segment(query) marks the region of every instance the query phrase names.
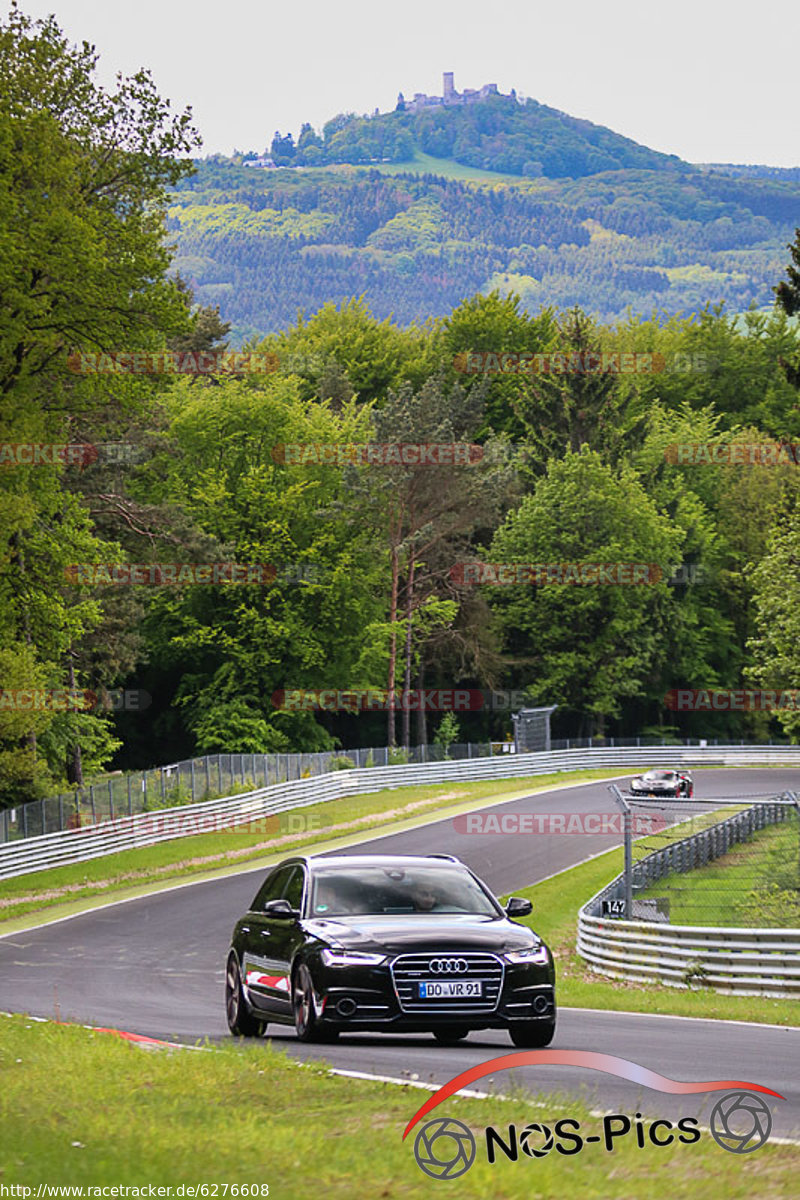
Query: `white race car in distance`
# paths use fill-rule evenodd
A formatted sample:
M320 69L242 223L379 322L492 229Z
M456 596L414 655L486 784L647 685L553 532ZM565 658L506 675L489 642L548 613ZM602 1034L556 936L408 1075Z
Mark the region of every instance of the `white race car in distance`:
M651 770L631 780L630 791L635 796L686 798L691 798L693 794L693 781L691 775L685 771L667 770Z

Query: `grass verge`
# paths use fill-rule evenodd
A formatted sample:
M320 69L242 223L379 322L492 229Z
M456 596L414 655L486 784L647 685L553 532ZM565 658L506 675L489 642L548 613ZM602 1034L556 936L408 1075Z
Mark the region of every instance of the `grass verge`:
M259 1197L266 1185L270 1199L324 1196L327 1200L427 1198L442 1184L422 1173L413 1156L414 1129L404 1143L401 1131L428 1095L422 1090L331 1076L323 1065L302 1066L265 1044L220 1046L208 1052L142 1050L117 1039L81 1028L0 1017L0 1183L35 1188L40 1184L93 1187L155 1185L175 1189L181 1185L245 1185ZM511 1100L452 1098L436 1111L468 1124L478 1144L475 1162L456 1184L458 1197L521 1200L533 1197L580 1196L589 1200L663 1200L666 1181L670 1198L724 1197L736 1200L794 1196L800 1153L796 1146L768 1144L748 1157L725 1152L704 1131L696 1143L638 1147L635 1132L617 1139L610 1155L600 1141L568 1157L558 1154L487 1164L483 1130L491 1124L508 1137L507 1127L568 1117L579 1121L581 1136L602 1135L602 1122L577 1101L550 1097L543 1101L519 1094ZM684 1116L707 1117L708 1104L700 1097L687 1097Z
M297 850L370 835L373 830L386 834L432 819L437 820L469 810L484 800L495 802L541 792L557 786L619 777L619 770L607 769L556 773L516 779L489 780L472 783L423 784L343 798L293 810L227 831L179 838L78 863L0 881L0 932L15 918L62 909L71 902L108 898L113 894L194 877L206 877L277 861Z
M793 1026L800 1024L800 1004L795 1000L721 995L707 990L684 990L657 984L646 984L607 979L589 970L575 949L578 912L582 905L624 869L624 855L620 847L531 887L518 890L514 893L530 898L534 912L524 920L548 942L555 956L558 1004L565 1006L655 1014L735 1020ZM673 841L686 835L685 825L671 831ZM697 830L698 818L693 818L693 828ZM703 820L711 819L713 814L704 814Z
M670 900L670 918L673 924L728 925L797 928L800 917L800 871L797 820L791 819L778 825L766 827L710 864L681 874L672 874L641 893L642 897L665 896Z

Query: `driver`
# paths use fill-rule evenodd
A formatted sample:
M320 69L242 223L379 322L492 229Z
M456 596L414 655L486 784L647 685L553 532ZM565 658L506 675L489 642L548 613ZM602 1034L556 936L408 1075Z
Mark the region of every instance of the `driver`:
M426 882L418 881L412 885L411 892L411 898L417 911L426 912L434 911L439 906L439 895L431 885Z

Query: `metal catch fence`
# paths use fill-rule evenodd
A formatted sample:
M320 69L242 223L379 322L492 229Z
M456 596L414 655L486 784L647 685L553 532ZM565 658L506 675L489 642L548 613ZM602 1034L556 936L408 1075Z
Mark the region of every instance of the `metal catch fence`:
M580 909L577 949L593 971L637 982L656 981L678 987L709 986L724 992L754 995L800 996L800 805L794 792L760 799L736 797L702 804L695 802L650 805L624 798L630 809L631 851L626 857L626 870ZM646 812L654 828L634 842ZM681 813L694 828L681 838L685 823L674 824Z

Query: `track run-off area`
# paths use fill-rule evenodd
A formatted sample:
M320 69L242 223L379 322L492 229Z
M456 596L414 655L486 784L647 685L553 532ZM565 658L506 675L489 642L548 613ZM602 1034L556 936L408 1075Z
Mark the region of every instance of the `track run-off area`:
M233 924L249 905L265 872L263 866L227 877L179 886L61 919L50 909L44 926L0 935L0 1010L123 1030L149 1037L190 1043L228 1039L223 1002L224 966ZM680 1081L739 1079L763 1085L787 1097L773 1104L773 1136L800 1138L800 1004L796 1028L611 1011L560 1008L552 1049L598 1051L623 1058ZM398 833L361 840L352 852L412 854L451 853L465 861L498 895L536 883L621 843L617 834L470 834L456 830L452 817ZM299 1045L289 1027L269 1026L266 1039L298 1060L324 1060L334 1069L437 1085L476 1065L514 1050L504 1030L476 1031L458 1046L439 1046L430 1035L344 1034L337 1043L315 1046ZM480 1089L505 1093L520 1087L532 1093L578 1096L593 1109L671 1119L695 1115L705 1125L718 1095L672 1096L608 1075L569 1066L545 1065L502 1072L481 1081ZM800 788L800 771L781 768L694 770L696 800L762 797ZM618 813L605 781L558 788L499 805L477 803L495 813Z

